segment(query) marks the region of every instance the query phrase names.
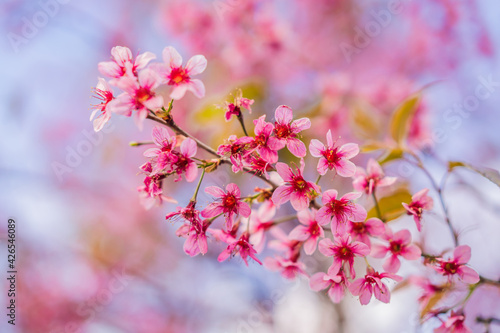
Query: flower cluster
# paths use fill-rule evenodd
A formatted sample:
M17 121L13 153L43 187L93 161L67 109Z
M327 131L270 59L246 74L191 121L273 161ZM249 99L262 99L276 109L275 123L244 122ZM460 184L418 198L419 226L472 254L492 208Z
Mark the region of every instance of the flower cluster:
M183 221L176 234L185 238L184 251L191 256L209 253L209 240L225 243L225 248L217 257L222 262L238 254L248 266L250 259L291 279L301 276L308 277L311 289L316 291L325 290L333 302L340 302L348 292L359 297L360 304L367 305L373 297L388 304L391 295L388 283L402 281L401 270L404 261L422 262L426 266L432 267L445 282L449 290L460 283L474 285L480 281L479 275L467 265L470 257L470 249L467 245L456 246L453 259L426 254L420 246L412 242L411 225L397 228L388 222L407 214L413 216L418 232L422 229L421 222L425 213L433 209L433 200L424 189L411 196L404 184L398 186L397 177L387 177L382 167L375 159L368 159L366 170L354 164L353 160L361 151L356 143L340 144L333 140L332 130L326 131L326 144L314 138L309 143L310 158L301 133L311 127L311 120L305 117L296 119L290 106L281 105L274 110L274 122L267 122L265 114L254 120L253 136L247 134L244 124L242 108L249 110L254 101L243 97L239 90L233 102L226 102L226 122L234 116L241 122L244 135L233 134L215 150L181 130L174 122L173 100L180 99L188 89L201 98L204 94L203 83L190 77L204 71L207 59L199 55L190 59L184 68L179 54L171 47L164 48L163 57L164 63L147 65L155 56L146 52L133 60L129 49L115 46L112 51L113 61L99 64L100 72L112 79L108 82L100 78L96 91L102 103L95 107L103 113L94 121L95 130L99 130L113 112L129 116L134 113L139 125L151 114L151 119L161 124L153 129L151 147L144 152L147 161L140 169L145 176L144 185L138 189L148 206L168 200L174 201L163 193L162 184L168 180L194 182L202 170L193 196L185 207L179 206L176 211L168 214L165 219L174 222ZM225 188L210 186L203 189L211 198L204 208L198 201L198 194L202 186L205 173L218 171L226 163L234 173L244 172L265 182L269 187L257 187L245 196L237 184L229 183ZM311 272L304 263L304 257L313 255L325 257L328 265L318 272ZM385 187L387 191L394 187L403 192L410 202L402 202L397 195L384 197L385 201L377 199L377 190ZM155 91L161 83L172 86L171 101L165 111L164 99ZM344 182L351 177L353 191L339 195L340 188L333 184L339 175ZM285 147L298 160L290 162L280 159L279 152ZM355 261L365 262L364 275L356 271ZM115 98L109 85L120 88L125 91ZM277 253L260 261L259 256L267 254L266 249L272 249ZM462 319L458 318L443 326L457 325ZM214 159L203 158L206 152L218 157ZM279 212L292 210L293 215L285 216ZM381 204L395 201L397 208ZM429 297L422 297L422 304L429 301ZM427 287L423 290L442 290ZM316 181L308 179L312 173Z

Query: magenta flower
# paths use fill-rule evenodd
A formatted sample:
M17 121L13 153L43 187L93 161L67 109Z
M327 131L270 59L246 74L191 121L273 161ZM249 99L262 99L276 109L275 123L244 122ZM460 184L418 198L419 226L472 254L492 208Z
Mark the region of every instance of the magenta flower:
M120 78L124 76L137 76L137 71L146 67L150 61L155 59L157 56L150 52L146 52L138 55L132 63L132 54L129 48L120 46L112 47L111 54L113 60L108 62L99 62L98 67L99 71L104 75L113 79L109 82L113 85L116 85Z
M125 91L109 104L109 109L113 112L130 117L133 111L136 111L134 120L140 129L142 129L142 123L146 118L150 110L155 111L163 106L163 97L156 94L154 90L160 85L160 79L156 73L149 69L145 69L138 73L138 80L130 77L125 77L118 82L118 87Z
M239 214L244 217L249 217L251 212L249 205L241 200L239 187L235 183L231 183L226 186L226 192L222 189L216 186L212 186L205 188L205 192L217 198L217 201L209 204L201 213L202 217L207 218L211 218L224 213L227 231L228 230L232 229L234 221L234 216Z
M472 333L472 330L465 325L465 316L461 313L454 312L452 311L449 318L444 322L443 322L441 326L435 329L434 328L434 333Z
M367 305L370 301L373 293L377 299L384 303L389 303L390 299L390 292L388 288L381 280L385 278L394 280L398 282L402 281L404 279L402 277L391 273L379 273L375 271L372 267L368 267L367 272L364 278L360 278L352 282L349 288L350 292L355 296L359 296L360 303L363 305Z
M392 254L384 261L383 266L384 270L390 273L397 273L400 267L401 263L398 257L401 256L407 260L415 260L419 259L421 255L421 251L419 247L411 243L411 233L407 230L401 230L393 234L392 230L388 226L382 238L383 239L389 242L387 245L379 244L373 244L371 255L375 258L384 258L388 253Z
M217 154L224 156L229 156L230 160L232 164L232 170L235 174L240 171L244 168L244 157L248 154L247 145L253 142L253 139L249 137L245 137L239 138L235 135L231 135L228 139L228 144L223 144L218 147Z
M209 220L195 220L189 224L185 224L179 228L176 232L177 236L186 238L183 248L185 253L193 257L199 254L199 253L206 254L208 250L206 232L210 224Z
M189 59L185 67L182 67L182 56L172 47L170 46L163 49L163 57L164 63L160 64L154 64L152 67L159 75L163 80L163 82L174 87L170 95L170 98L177 100L181 99L189 89L196 97L201 98L205 96L205 87L201 80L190 78L193 76L201 73L206 69L207 61L203 55L196 55Z
M171 172L172 164L175 163L178 159L175 152L174 154L174 149L177 143L176 136L172 136L167 129L163 127L155 126L152 131L152 135L153 141L158 147L150 148L145 151L143 155L147 157L156 159L155 173L167 168L167 172Z
M351 192L346 194L339 199L337 199L338 193L336 190L328 190L323 193L322 198L322 203L324 206L319 209L316 216L321 226L331 222L331 228L333 232L344 233L348 221L358 222L365 221L367 214L366 210L360 205L353 202L353 201L361 196L361 193L357 192Z
M194 201L190 201L186 207L177 207L175 212L170 213L165 216L166 220L174 220L178 218L182 218L190 224L195 224L200 222L200 220L199 216L200 212L195 208L196 204L196 202Z
M322 228L316 220L316 210L312 209L305 209L297 213L298 220L303 225L299 225L293 229L290 233L289 238L303 242L304 242L304 250L307 255L311 255L315 252L319 238L324 238L324 232Z
M226 110L225 115L225 121L229 121L233 115L239 117L242 115L242 109L244 108L248 110L251 115L252 109L251 111L251 106L254 102L254 100L252 99L243 98L241 89L239 89L236 94L234 98L234 102L230 103L226 102L225 107Z
M364 192L369 195L370 195L374 192L377 187L383 187L391 185L396 181L397 177L385 177L383 170L377 161L373 159L369 159L367 166L367 172L363 169L358 167L356 172L354 176L353 184L353 188L357 191Z
M347 233L349 233L354 240L364 243L370 247L371 243L369 236L377 236L382 235L385 231L385 225L380 219L376 218L371 218L366 220L366 222L351 222L347 224Z
M350 143L337 147L332 138L331 129L327 133L327 146L318 140L312 139L309 148L312 156L321 158L318 160L317 170L320 175L325 175L327 171L335 169L337 174L343 177L352 177L356 171L356 166L349 159L355 157L359 152L358 144Z
M345 234L346 235L337 236L334 242L327 238L324 239L319 242L319 251L326 256L333 256L333 262L328 271L329 276L336 275L345 264L347 264L350 272L351 278L355 278L355 271L353 265L355 256L364 257L370 253L370 248L364 243L353 241L350 236Z
M453 253L453 259L445 260L441 258L436 259L438 265L433 267L437 272L451 279L454 275L458 275L461 280L465 283L472 284L479 282L480 278L477 272L471 268L465 265L470 259L471 255L471 248L467 245L462 245L457 247L456 247Z
M330 275L326 273L320 272L313 275L310 279L310 288L315 291L319 291L328 288L328 295L332 302L339 303L344 297L345 291L350 284L341 270L339 273L334 275Z
M412 200L410 204L402 203L402 204L407 211L407 215L413 215L415 223L416 223L418 231L421 231L421 223L422 215L424 210L431 210L433 207L433 199L427 195L429 189L423 189L412 196Z
M173 171L171 171L179 176L175 180L175 182L180 181L183 173L185 174L185 178L187 182L192 182L197 178L198 170L196 163L190 158L195 156L197 152L197 146L195 141L190 138L186 138L182 143L180 147L180 153L176 153L177 160L173 164Z
M255 126L254 130L255 136L251 145L252 151L256 149L263 159L270 163L274 163L278 160L278 156L277 151L283 148L284 144L276 138L271 136L274 129L274 126L270 123L265 122L265 114L259 118L254 120L254 124Z
M272 200L275 205L280 205L289 201L290 201L295 210L300 211L308 208L311 199L321 191L315 183L305 181L302 175L304 167L303 160L301 160L301 165L300 169L296 167L295 172L286 164L280 162L276 164L276 170L285 182L285 184L280 186L273 191Z
M266 179L270 179L268 172L273 170L273 169L270 163L259 156L255 156L254 154L247 156L246 161L250 170L254 171L256 175L264 175Z
M297 261L293 261L289 259L286 259L280 256L276 256L275 258L269 257L264 260L264 266L268 269L272 271L280 271L281 275L285 278L291 280L295 279L300 274L307 276L304 263Z
M298 133L311 127L311 121L307 118L303 118L293 121L293 113L291 108L282 104L275 111L275 119L274 130L273 132L276 137L284 147L285 144L290 152L297 157L304 157L307 151L304 143L297 138Z
M99 78L96 86L94 90L95 92L95 98L101 100L101 103L91 106L94 110L91 114L90 118L91 122L98 111L102 112L93 120L93 127L95 132L100 131L103 127L109 120L111 117L111 113L109 110L108 105L114 98L112 90L107 82L103 78Z
M140 197L140 201L144 208L148 210L156 205L160 205L164 202L177 203L177 201L170 197L164 195L162 188L162 180L166 177L159 175L147 175L144 180L144 185L137 188Z
M247 232L244 232L239 239L235 239L230 242L226 249L219 255L218 260L220 262L224 261L230 257L239 254L244 261L248 267L248 263L247 258L249 257L261 265L263 263L255 256L256 252L252 245L249 242L249 236Z

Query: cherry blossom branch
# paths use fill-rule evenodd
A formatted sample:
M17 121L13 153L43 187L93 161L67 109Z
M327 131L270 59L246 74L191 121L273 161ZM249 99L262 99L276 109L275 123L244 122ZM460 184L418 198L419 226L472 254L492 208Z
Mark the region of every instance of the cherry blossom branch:
M479 283L487 284L492 285L498 287L500 287L500 280L493 280L486 278L482 276L480 276L480 281Z
M405 158L406 161L416 166L423 171L423 172L429 180L431 184L436 191L438 195L440 203L444 213L445 220L449 228L452 235L455 247L459 245L458 238L458 234L455 230L452 224L449 216L448 209L444 201L443 192L442 187L438 185L428 170L424 166L419 156L411 152L409 154L416 159L417 163L409 159Z
M477 317L476 318L476 322L485 324L486 327L490 327L488 326L492 324L500 325L500 319L492 317L486 318L479 316Z

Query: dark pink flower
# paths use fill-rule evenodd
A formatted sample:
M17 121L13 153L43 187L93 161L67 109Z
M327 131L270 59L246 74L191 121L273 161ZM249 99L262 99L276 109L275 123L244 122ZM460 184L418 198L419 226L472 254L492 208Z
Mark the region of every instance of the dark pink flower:
M166 215L166 220L173 220L176 218L182 218L191 224L194 224L199 223L200 219L199 216L200 212L195 208L196 204L196 202L194 201L190 201L186 207L177 207L175 212L170 213Z
M285 143L290 152L297 157L304 157L306 154L306 148L303 142L297 138L298 133L311 127L311 121L307 118L303 118L293 121L293 113L291 108L282 104L275 111L275 119L276 119L273 132L275 136L282 144L284 147Z
M372 250L371 255L375 258L383 258L390 252L390 256L384 261L383 266L384 270L390 273L397 273L400 267L401 263L398 257L401 256L407 260L415 260L419 259L421 255L421 251L419 247L411 243L411 233L407 230L401 230L393 234L392 230L388 226L381 238L387 241L388 245L382 244L376 244L372 245Z
M224 261L230 257L239 254L244 261L248 267L248 263L247 258L249 257L258 263L262 265L262 262L255 256L256 252L252 245L249 242L249 234L245 231L238 240L235 239L230 242L226 249L219 255L218 260L220 262Z
M180 147L180 152L176 154L177 160L173 162L172 166L173 168L172 172L177 174L178 176L175 180L176 182L181 180L182 174L184 174L187 182L193 182L197 177L198 173L198 169L196 163L190 158L196 155L197 151L197 145L195 141L190 138L186 138L182 143Z
M218 147L217 154L223 156L227 156L230 158L232 165L232 170L235 174L244 168L244 158L248 153L248 145L253 142L253 139L249 137L245 137L239 138L235 135L231 135L228 139L228 144L223 144Z
M315 291L319 291L328 288L328 295L332 302L339 303L344 297L345 291L350 284L341 270L338 274L330 275L326 273L320 272L313 275L310 279L310 288Z
M93 127L95 132L100 131L103 127L109 120L111 117L111 112L109 111L108 104L114 99L113 92L108 83L103 79L99 78L96 86L94 90L95 92L95 98L99 99L102 102L91 107L95 110L91 114L90 118L91 122L98 111L102 112L93 120Z
M265 114L259 118L254 120L254 124L255 126L254 130L255 136L251 145L252 151L255 150L258 152L263 159L270 163L274 163L278 160L278 156L277 151L283 148L284 146L281 141L276 138L271 136L274 129L273 124L265 122Z
M205 96L205 87L201 80L190 78L193 76L201 73L206 69L207 61L203 55L196 55L189 59L185 67L182 67L182 57L173 47L169 46L163 49L163 57L164 63L160 64L154 64L152 67L159 75L163 80L163 82L174 87L170 95L170 98L177 100L182 98L189 89L196 97L201 98Z
M254 102L254 100L252 99L243 98L241 89L239 89L236 93L233 103L230 103L226 102L225 107L226 111L225 113L225 117L226 121L229 121L233 115L239 117L241 116L242 108L244 108L248 110L251 115L252 109L251 111L251 106Z
M366 222L353 222L347 223L347 233L349 233L354 240L362 242L370 246L371 242L369 236L377 236L382 235L385 231L385 225L380 219L376 218L371 218L366 220Z
M331 228L333 232L344 233L347 226L348 221L358 222L365 221L367 214L366 210L360 205L353 202L353 201L361 196L361 193L355 192L347 193L339 199L337 199L338 193L336 190L328 190L323 193L322 198L322 203L324 206L320 208L316 215L319 222L322 226L331 222Z
M448 276L449 279L456 275L464 282L470 284L474 284L479 282L480 278L477 272L471 268L465 265L470 259L471 255L471 248L467 245L463 245L456 247L453 253L453 259L445 260L441 258L436 259L437 265L433 267L437 272L445 276Z
M137 188L140 197L140 201L144 208L148 210L156 205L160 205L164 202L177 203L177 201L170 197L164 195L162 188L162 181L165 177L161 175L147 175L144 180L144 185Z
M434 328L434 333L472 333L472 330L465 325L465 316L461 313L454 312L452 311L449 318L444 322L443 322L441 326L435 329Z
M205 192L217 198L217 201L209 204L200 214L205 218L211 218L224 213L227 231L228 230L232 229L234 221L234 216L239 214L244 217L249 217L251 212L249 205L241 200L239 187L235 183L231 183L226 186L226 192L222 189L216 186L212 186L205 188Z
M367 172L363 169L358 167L356 172L354 176L353 184L353 188L357 191L364 192L369 195L373 193L375 189L379 187L383 187L391 185L396 181L397 177L385 177L383 170L377 161L373 159L369 159L367 166Z
M293 261L289 259L284 258L280 256L276 256L275 258L269 257L264 260L264 266L268 269L272 271L279 271L283 277L291 280L296 278L300 274L307 276L304 263L297 261Z
M423 189L412 196L412 200L410 204L402 203L402 204L407 211L407 215L413 215L415 223L416 223L418 231L421 231L421 221L424 210L431 210L433 207L433 199L427 195L429 189Z
M320 191L319 187L314 183L305 181L302 175L304 167L303 160L301 160L301 168L296 167L295 172L286 164L280 162L276 164L276 170L285 182L285 184L280 186L273 191L272 200L278 206L289 201L290 201L295 210L300 211L308 208L310 202Z
M359 152L359 148L357 144L351 143L346 144L340 147L337 147L332 138L331 129L327 133L327 146L318 140L312 139L309 148L312 156L320 158L317 167L318 174L325 175L328 170L336 170L337 174L343 177L352 177L356 171L356 166L349 159L355 157Z
M172 168L172 164L176 162L178 159L174 151L177 142L176 137L171 135L167 129L163 127L155 126L152 131L152 135L153 141L158 147L150 148L144 152L144 156L156 159L155 173L160 171L166 169L167 172L171 172Z
M306 254L311 255L315 252L319 238L324 238L324 232L322 228L316 220L316 210L312 209L305 209L297 213L298 220L303 225L299 225L293 229L290 233L289 238L304 242L304 250Z
M206 232L210 224L209 220L193 220L193 222L182 226L175 232L177 236L186 238L183 248L185 253L193 257L199 254L199 253L206 254L208 250L207 245L207 241Z
M353 281L349 287L350 292L355 296L359 296L360 304L365 305L369 303L373 293L377 299L384 303L389 303L390 299L390 292L388 288L381 280L385 278L394 280L398 282L402 281L404 279L402 277L391 273L379 273L375 271L372 267L368 267L367 272L364 278L360 278Z
M355 271L353 265L354 261L354 257L366 257L370 252L370 248L364 243L353 241L349 235L345 234L346 235L336 236L334 242L327 238L324 239L319 242L319 251L326 256L333 256L333 262L328 271L328 275L336 275L345 264L347 263L351 278L355 278Z
M156 95L155 90L160 84L160 79L156 73L150 69L145 69L138 73L138 80L134 77L124 77L117 83L118 87L125 91L109 103L109 110L116 113L130 117L133 111L136 111L134 119L139 128L142 129L142 123L147 116L150 110L155 111L163 106L163 97L159 95Z
M266 179L270 179L268 172L273 170L273 169L270 163L266 160L259 156L255 156L258 154L252 154L248 156L247 156L245 160L247 164L248 168L250 168L250 170L254 171L256 175L263 175Z
M138 55L132 63L132 54L129 48L120 46L112 47L111 54L113 60L108 62L99 62L98 67L99 71L104 75L114 79L110 81L111 84L116 85L120 78L124 76L136 76L138 70L145 68L152 59L153 61L156 57L152 52L146 52Z

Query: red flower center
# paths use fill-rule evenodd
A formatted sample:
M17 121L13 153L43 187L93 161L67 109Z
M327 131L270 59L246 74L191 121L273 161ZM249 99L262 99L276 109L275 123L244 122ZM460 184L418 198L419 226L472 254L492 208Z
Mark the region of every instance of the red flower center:
M401 245L399 242L391 242L390 245L390 249L392 253L400 253L401 251L402 246Z
M455 274L457 272L458 266L456 263L450 262L448 262L443 265L443 269L449 274Z
M291 132L289 126L290 125L278 124L280 123L275 123L275 127L274 132L275 136L279 139L283 139L287 138L291 136Z
M353 233L359 234L363 234L366 233L366 228L364 223L362 222L351 222L352 224L352 229Z
M338 257L342 259L342 260L346 260L352 258L353 255L351 249L347 247L341 247L337 252Z
M337 153L337 148L332 148L325 150L323 153L323 155L327 161L331 164L337 164L341 157L341 155Z
M233 208L236 204L237 201L233 194L228 194L224 199L224 206L228 208Z
M189 82L190 78L188 74L186 72L184 68L180 67L181 68L173 68L171 72L169 78L170 79L168 84L171 85L177 85L183 82Z
M150 90L143 87L142 87L138 89L135 96L135 103L137 108L142 108L144 102L148 100L155 95Z

